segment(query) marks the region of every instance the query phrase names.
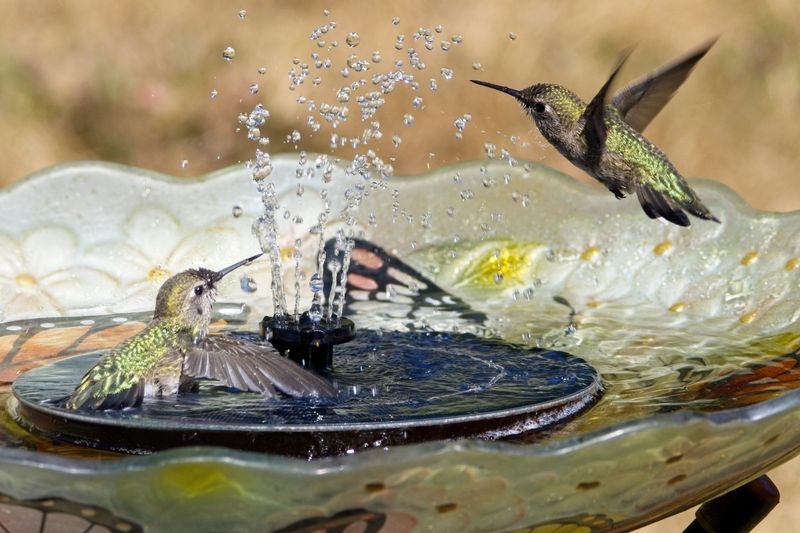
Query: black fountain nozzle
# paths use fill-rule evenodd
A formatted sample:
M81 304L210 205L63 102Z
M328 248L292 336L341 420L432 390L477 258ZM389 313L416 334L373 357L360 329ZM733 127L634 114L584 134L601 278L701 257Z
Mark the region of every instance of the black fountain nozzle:
M355 325L351 320L333 315L329 321L323 318L316 322L311 318L308 312L304 312L296 322L293 317L275 317L265 316L261 323L261 335L271 343L280 353L304 367L319 371L330 370L333 366L333 346L348 342L355 338L356 332Z

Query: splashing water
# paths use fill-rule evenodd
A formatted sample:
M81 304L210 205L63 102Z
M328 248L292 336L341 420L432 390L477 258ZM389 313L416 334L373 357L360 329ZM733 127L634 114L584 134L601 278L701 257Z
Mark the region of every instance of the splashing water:
M429 67L427 63L446 57L446 53L464 41L459 33L447 35L442 24L395 33L393 51L376 49L357 31L349 29L343 33L326 9L322 23L312 28L309 34L312 49L293 58L287 72L289 91L296 92L295 102L303 109L301 119L309 134L297 127L285 133L284 143L301 153L296 174L296 194L305 200L311 190L318 192L326 208L307 232L318 237L317 262L308 278L304 272L301 246L287 247L284 256L293 258L293 269L283 267L277 220L281 212L284 220L299 224L304 217L280 206L268 181L272 174L272 164L267 148L271 140L263 133L270 113L261 102L250 111L239 115L239 121L249 140L256 143L255 158L247 163L263 197L264 213L254 224L254 230L270 262L275 314L288 315L282 279L283 270L294 271L294 304L291 315L296 319L300 313L301 291L311 291L313 316L331 319L341 316L346 295L347 277L354 241L363 227L380 225L374 210L364 215L363 225L359 208L365 195L380 196L392 190L388 183L394 173L395 154L387 160L378 153L376 144L386 139L397 151L401 145L400 128L413 132L426 117L427 99L419 92L427 90L434 94L457 75L449 65ZM353 150L344 173L358 183L345 189L343 207L332 211L324 191L308 186L310 182L327 183L333 179L333 162L327 159L341 149ZM432 225L432 214L416 219L393 192L390 203L392 216L386 223L420 224L427 229ZM329 154L321 154L313 166L301 149L306 138L321 134L329 139ZM391 98L401 99L407 109L387 122L378 116ZM336 231L335 257L324 257L325 232L333 225L342 226ZM315 289L316 280L322 279L325 267L334 275L330 294ZM472 116L466 112L453 121L457 139L461 139ZM491 185L504 182L499 176L487 176L485 182ZM340 42L346 45L347 54L333 54ZM248 89L253 94L259 94L259 84L253 82ZM390 20L392 27L400 27L400 19L396 16ZM468 199L472 191L459 191L461 199ZM493 231L487 223L482 229L489 235ZM260 67L259 74L266 75L266 67ZM234 57L226 52L225 58L229 61ZM328 88L321 94L316 87ZM516 163L509 155L508 164ZM315 255L304 253L309 259Z
M264 214L257 218L253 226L254 233L258 239L262 250L266 253L270 263L271 279L271 285L273 297L274 314L275 318L286 317L286 302L283 285L283 269L275 215L279 208L275 192L275 187L273 183L258 184L262 195L262 202L264 206Z

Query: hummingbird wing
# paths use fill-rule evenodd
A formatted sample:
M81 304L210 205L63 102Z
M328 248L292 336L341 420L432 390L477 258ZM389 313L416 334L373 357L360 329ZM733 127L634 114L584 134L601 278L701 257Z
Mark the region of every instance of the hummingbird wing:
M681 85L687 78L696 64L708 51L717 40L713 39L695 51L669 64L639 80L618 93L613 97L612 102L618 109L624 120L637 131L642 132L652 120L670 100Z
M189 350L184 361L183 371L185 375L197 378L208 378L216 380L226 385L243 391L258 392L269 398L278 397L276 390L293 397L306 396L328 397L337 395L337 390L325 379L262 346L244 342L228 336L215 336L206 336L203 341Z
M608 91L618 73L630 54L631 49L623 53L618 65L598 92L587 106L582 116L584 123L583 135L585 139L587 147L587 166L594 169L599 163L605 148L607 135L606 114L606 103Z

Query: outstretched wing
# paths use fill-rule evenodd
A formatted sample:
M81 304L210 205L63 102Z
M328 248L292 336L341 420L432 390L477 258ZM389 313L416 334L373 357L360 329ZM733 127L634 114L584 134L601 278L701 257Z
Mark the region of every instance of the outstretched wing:
M337 390L325 379L304 368L292 361L272 352L269 348L241 341L231 337L214 335L207 337L188 352L184 362L183 371L185 375L197 378L207 378L216 380L223 384L243 391L258 392L268 397L276 397L279 391L290 396L311 396L328 397L337 395Z
M618 65L598 92L587 106L582 116L585 124L583 132L586 141L587 149L587 158L586 163L589 168L595 168L599 163L605 148L607 135L606 114L607 94L616 76L627 59L631 50L627 50L623 55Z
M419 318L417 313L424 310L448 313L462 319L482 323L487 320L486 315L473 309L464 301L441 288L428 278L406 263L390 254L380 246L365 240L355 239L348 273L345 306L345 314L349 313L348 308L359 302L367 301L396 303L395 307L400 307L399 300L405 302L405 318L412 320ZM326 296L330 294L330 289L333 282L330 270L324 269L324 291ZM328 258L335 256L335 238L326 242L326 254Z
M642 132L652 120L669 101L691 72L696 64L708 51L717 40L713 39L697 50L643 78L618 93L613 97L612 102L619 110L625 121L637 131Z

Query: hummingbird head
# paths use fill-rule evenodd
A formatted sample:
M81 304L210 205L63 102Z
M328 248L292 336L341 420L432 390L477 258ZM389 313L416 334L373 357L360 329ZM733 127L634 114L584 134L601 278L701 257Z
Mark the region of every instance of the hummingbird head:
M553 143L564 138L580 118L586 106L573 92L559 85L551 84L536 84L521 90L511 89L511 88L477 80L470 80L474 83L500 91L515 97L525 110L532 118L543 135Z
M202 339L205 335L210 321L212 308L216 293L216 284L227 274L240 267L250 263L263 254L257 254L227 267L219 271L214 271L204 268L190 269L179 273L169 278L160 288L156 300L156 307L153 319L175 320L182 326L191 330L193 336L197 339Z

